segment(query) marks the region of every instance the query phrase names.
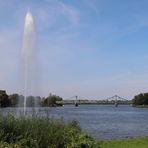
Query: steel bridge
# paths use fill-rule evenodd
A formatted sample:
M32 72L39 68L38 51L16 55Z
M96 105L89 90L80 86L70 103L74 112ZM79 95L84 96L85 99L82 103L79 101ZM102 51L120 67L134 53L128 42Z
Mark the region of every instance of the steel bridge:
M106 99L101 99L95 100L97 99L93 100L95 99L88 99L78 96L73 96L69 98L65 99L61 101L57 101L57 104L64 104L62 105L67 104L99 104L97 105L101 104L99 105L104 104L104 105L111 104L116 104L114 105L123 104L131 104L131 100L127 99L124 98L117 95L115 95Z

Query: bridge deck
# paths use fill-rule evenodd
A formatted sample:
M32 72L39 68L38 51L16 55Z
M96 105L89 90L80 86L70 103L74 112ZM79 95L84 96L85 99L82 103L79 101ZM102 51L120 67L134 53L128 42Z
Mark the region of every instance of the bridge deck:
M124 101L120 100L115 101L115 100L108 101L104 100L64 100L62 101L58 101L55 103L60 104L76 104L74 103L83 104L115 104L116 103L121 104L131 104L131 101L129 100Z

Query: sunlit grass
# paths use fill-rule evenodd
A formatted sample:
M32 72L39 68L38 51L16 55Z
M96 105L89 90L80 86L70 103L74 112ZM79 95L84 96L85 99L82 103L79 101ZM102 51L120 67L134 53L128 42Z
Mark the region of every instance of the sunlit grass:
M148 148L148 137L143 137L145 138L132 138L121 140L111 140L107 141L107 140L102 142L101 146L99 147L104 148Z

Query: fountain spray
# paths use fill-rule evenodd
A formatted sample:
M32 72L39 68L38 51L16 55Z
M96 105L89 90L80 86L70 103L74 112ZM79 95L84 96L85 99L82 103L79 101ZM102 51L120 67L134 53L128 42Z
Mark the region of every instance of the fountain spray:
M31 95L32 89L32 85L33 87L32 83L34 72L33 73L34 61L34 57L32 56L34 56L33 52L34 54L35 42L35 37L34 24L33 17L29 9L28 11L25 18L24 32L23 39L22 55L23 65L23 88L24 104L24 114L26 114L26 100L27 96Z

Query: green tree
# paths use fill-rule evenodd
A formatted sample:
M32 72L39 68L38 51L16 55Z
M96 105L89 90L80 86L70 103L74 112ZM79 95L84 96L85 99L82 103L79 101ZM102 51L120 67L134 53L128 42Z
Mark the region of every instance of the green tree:
M35 97L35 106L41 106L41 102L42 104L41 100L42 101L40 96L36 96L38 97Z
M23 95L19 95L19 106L22 107L24 106L24 96Z
M11 102L11 106L15 106L14 107L18 106L19 102L19 94L16 93L14 94L9 95L9 98Z
M9 97L6 92L5 90L0 90L0 107L6 107L10 106L10 101Z
M26 99L26 105L29 107L35 107L35 97L33 96L28 96Z
M143 93L136 95L132 101L133 105L148 105L148 93Z
M30 107L35 107L36 105L36 107L41 105L41 97L40 96L34 97L36 96L28 96L26 100L27 101L26 105Z
M50 94L46 99L45 97L44 104L46 106L56 106L56 104L57 106L56 101L61 101L62 99L62 98L56 95L54 95Z

